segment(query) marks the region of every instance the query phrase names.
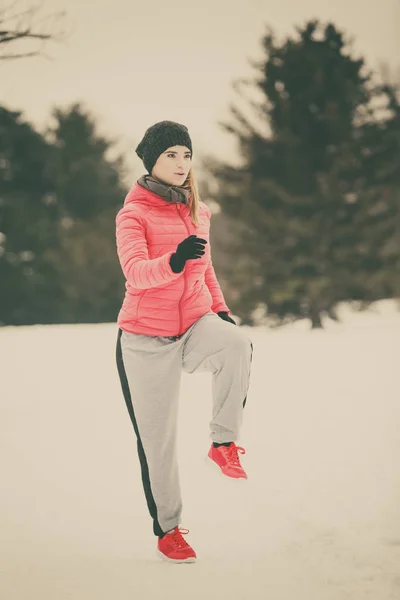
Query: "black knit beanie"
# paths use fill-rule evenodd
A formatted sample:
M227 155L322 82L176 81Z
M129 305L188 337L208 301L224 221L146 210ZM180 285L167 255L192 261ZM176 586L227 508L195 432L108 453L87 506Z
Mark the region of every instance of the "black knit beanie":
M136 149L136 153L143 161L145 167L150 174L158 158L166 149L175 145L179 145L186 146L191 152L193 157L192 142L188 130L186 126L172 121L165 120L157 123L147 129L143 138Z

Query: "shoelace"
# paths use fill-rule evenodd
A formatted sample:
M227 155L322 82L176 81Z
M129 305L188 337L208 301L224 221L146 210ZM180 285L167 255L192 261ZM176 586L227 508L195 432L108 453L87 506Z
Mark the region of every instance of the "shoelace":
M232 444L229 447L225 446L220 446L226 457L228 462L234 467L242 468L239 460L238 451L241 455L246 453L245 448Z
M169 538L174 546L175 547L179 549L183 548L188 547L188 546L187 542L183 539L182 534L185 535L190 532L189 531L188 529L180 528L176 528L173 533L169 534Z

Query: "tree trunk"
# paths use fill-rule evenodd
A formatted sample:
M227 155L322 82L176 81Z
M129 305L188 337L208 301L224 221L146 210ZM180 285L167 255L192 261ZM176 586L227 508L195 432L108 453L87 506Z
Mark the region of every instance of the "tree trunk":
M312 329L323 328L320 312L318 308L311 305L310 310L310 317L312 325Z

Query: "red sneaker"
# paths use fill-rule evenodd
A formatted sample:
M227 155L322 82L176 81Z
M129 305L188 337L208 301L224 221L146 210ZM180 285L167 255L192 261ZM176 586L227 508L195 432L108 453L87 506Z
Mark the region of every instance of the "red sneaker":
M236 479L241 479L239 478L247 479L247 475L240 463L238 452L241 454L245 454L245 449L239 446L236 446L235 442L231 442L230 446L225 446L223 445L216 447L212 444L207 456L216 463L220 468L223 474Z
M157 554L163 559L170 562L181 563L190 563L196 561L196 554L192 547L183 539L182 534L186 535L190 531L187 529L183 529L176 526L172 532L165 534L163 538L158 538Z

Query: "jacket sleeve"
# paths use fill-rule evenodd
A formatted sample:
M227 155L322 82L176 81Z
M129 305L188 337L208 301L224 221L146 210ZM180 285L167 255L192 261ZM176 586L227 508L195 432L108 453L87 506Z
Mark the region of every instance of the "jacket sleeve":
M213 266L211 257L205 273L205 281L213 300L211 310L216 313L223 311L230 313L230 311L225 302L224 297L216 276Z
M224 297L216 276L212 262L211 253L211 244L210 247L210 257L209 262L207 268L205 272L205 282L209 290L213 300L213 303L211 308L213 312L217 313L223 311L230 313L229 309L225 302ZM211 219L212 212L207 205L209 218Z
M171 251L161 256L154 259L149 259L147 242L145 232L145 226L142 218L135 210L122 208L116 216L116 236L117 252L123 273L129 284L138 289L146 289L160 286L175 280L182 276L184 270L178 273L173 272L169 263L170 258L174 251Z

